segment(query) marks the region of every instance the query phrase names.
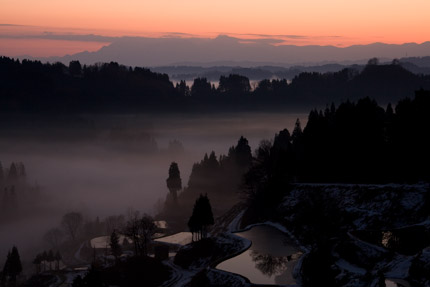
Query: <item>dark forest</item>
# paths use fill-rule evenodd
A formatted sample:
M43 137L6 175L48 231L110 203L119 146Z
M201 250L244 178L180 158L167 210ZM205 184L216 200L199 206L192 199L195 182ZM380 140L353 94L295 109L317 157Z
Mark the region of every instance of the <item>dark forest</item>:
M232 111L277 111L299 109L303 111L318 107L322 107L333 102L337 104L347 100L355 101L363 97L369 97L384 105L396 102L405 97L413 97L413 91L421 89L430 89L430 76L415 74L407 70L394 60L392 64L379 65L377 59L371 59L362 71L346 68L338 72L319 73L315 72L302 72L290 81L279 79L261 81L252 89L248 78L235 74L220 77L217 88L205 78L196 78L190 88L184 80L174 85L166 74L155 73L145 68L123 66L113 62L87 66L83 66L77 61L73 61L67 66L61 63L45 64L39 61L19 60L3 57L0 60L0 109L2 113L125 113L158 111L195 113L211 111L215 112Z

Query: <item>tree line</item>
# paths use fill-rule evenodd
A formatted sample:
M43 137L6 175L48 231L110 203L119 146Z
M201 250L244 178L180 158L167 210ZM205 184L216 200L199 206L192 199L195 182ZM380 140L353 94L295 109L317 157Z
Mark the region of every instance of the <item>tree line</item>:
M2 164L0 160L0 186L4 186L14 184L18 181L26 180L25 179L27 174L26 171L25 165L21 162L11 162L9 168L4 169Z
M11 162L9 166L4 168L0 160L0 224L9 220L13 220L21 218L29 214L33 211L37 209L40 202L40 188L37 184L33 185L29 184L27 180L27 172L24 163L20 162Z
M221 155L217 156L214 151L205 154L202 160L194 164L188 181L187 186L183 187L178 163L172 162L169 168L168 175L166 182L169 192L158 217L168 220L172 225L178 229L186 228L187 225L192 232L196 234L196 238L200 238L205 237L207 225L213 224L202 224L196 217L191 215L192 220L185 211L190 210L197 209L197 214L200 214L200 208L201 204L206 205L205 200L210 198L215 210L209 212L215 216L219 216L232 207L240 198L238 191L242 183L242 177L247 172L251 165L252 161L252 152L247 139L241 135L236 145L230 147L227 155ZM209 219L203 221L212 222ZM195 202L197 197L199 203ZM207 218L212 217L207 214ZM203 210L207 210L206 206Z
M273 140L263 140L255 152L252 165L244 177L243 191L248 199L254 215L264 218L273 213L273 209L289 191L292 183L296 182L333 183L405 183L430 182L430 169L428 163L430 159L430 139L428 135L430 120L430 91L418 90L414 99L400 100L394 109L390 103L385 108L378 105L376 101L369 98L364 98L356 102L346 101L337 107L333 104L324 110L312 110L309 115L307 124L303 130L298 119L292 133L285 129L276 134Z
M49 268L49 271L53 270L52 262L53 263L55 263L54 269L58 271L59 269L60 271L60 263L62 259L62 257L59 251L58 250L54 253L53 249L48 251L44 251L41 253L37 254L32 263L35 265L36 269L36 273L45 272ZM48 264L48 268L47 267Z
M237 110L275 110L289 108L306 108L320 106L332 101L338 103L348 99L352 101L367 96L384 103L396 101L405 96L413 96L413 91L421 88L430 89L430 75L417 75L404 69L398 62L380 65L373 58L361 72L351 67L337 72L320 73L316 72L302 72L290 81L283 79L261 80L256 87L252 88L247 77L235 74L220 77L217 87L205 78L196 78L190 88L183 80L174 85L166 74L154 73L148 69L137 67L127 67L114 62L92 65L82 65L77 61L70 62L68 66L61 63L45 64L38 61L24 60L20 61L0 56L0 113L60 113L101 112L180 111L191 112Z
M4 264L2 272L0 274L0 281L3 287L6 284L10 283L11 286L15 286L15 284L17 280L17 278L21 273L23 269L17 246L13 246L12 250L8 252L5 263Z

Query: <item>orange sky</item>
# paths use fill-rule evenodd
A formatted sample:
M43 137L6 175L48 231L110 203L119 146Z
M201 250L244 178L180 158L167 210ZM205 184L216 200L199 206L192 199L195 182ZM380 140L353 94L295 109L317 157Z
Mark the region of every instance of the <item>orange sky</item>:
M18 53L56 55L75 52L81 50L96 50L107 43L74 42L67 50L65 43L36 39L33 46L22 39L11 39L11 36L33 34L47 31L57 33L93 34L114 36L131 35L154 36L172 32L188 33L196 36L214 37L219 34L226 34L234 36L248 37L242 34L288 35L303 36L295 38L285 38L286 43L301 45L311 44L345 46L356 44L366 44L374 42L395 43L415 42L420 43L430 40L430 0L362 0L358 1L340 0L293 0L267 0L263 1L225 0L210 1L196 0L119 0L0 0L0 53L5 53L18 55ZM20 27L5 26L1 24L24 25ZM43 46L50 47L48 51L44 51Z

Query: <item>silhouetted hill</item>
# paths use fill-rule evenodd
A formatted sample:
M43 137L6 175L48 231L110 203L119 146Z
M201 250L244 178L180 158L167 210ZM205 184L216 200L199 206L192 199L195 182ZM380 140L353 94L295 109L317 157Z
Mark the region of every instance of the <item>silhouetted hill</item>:
M393 99L400 99L406 96L412 97L411 91L423 86L422 78L405 69L405 68L399 65L367 65L362 72L353 79L352 88L356 97L371 95L372 97L385 104L393 101Z
M222 35L215 38L168 38L124 37L112 39L112 43L95 52L84 52L72 55L42 59L52 62L59 61L65 64L73 60L78 60L82 63L89 64L114 61L124 65L135 66L197 65L223 65L244 66L249 67L246 63L253 62L260 66L265 65L314 65L323 61L335 62L352 61L356 63L366 63L362 60L376 57L390 59L399 58L407 54L411 56L428 56L430 49L430 41L421 44L409 43L398 45L393 44L375 43L367 45L357 45L346 47L324 46L305 46L285 45L281 39L252 39L245 42L241 39Z
M211 81L218 81L221 76L227 76L230 74L239 74L248 77L250 80L257 81L265 79L286 79L291 80L296 76L303 72L316 72L320 73L337 72L347 68L356 70L361 72L365 68L365 64L360 65L358 64L349 65L334 63L307 66L297 65L288 67L269 65L261 66L254 62L254 66L227 65L219 66L193 66L188 65L172 66L152 67L151 70L156 72L168 74L171 79L175 81L185 80L186 81L191 81L195 78L200 77L204 77ZM398 59L397 63L407 70L415 74L422 74L426 75L430 74L430 66L425 66L427 62L418 60L410 62L406 61L413 58ZM382 63L388 66L392 61ZM416 58L418 59L426 59L425 58Z
M322 73L331 72L336 72L348 67L360 70L365 67L356 65L352 66L347 66L339 64L324 64L326 65L314 66L294 66L290 67L274 66L267 65L263 66L246 67L242 66L214 66L210 67L196 66L172 66L154 67L150 69L156 72L168 74L172 80L184 80L189 81L199 77L204 77L211 81L218 81L221 76L227 76L230 74L239 74L247 77L251 80L259 80L276 78L279 79L291 79L303 72L318 72Z
M430 66L430 56L425 56L423 57L409 57L401 58L400 61L402 63L410 63L419 67L425 67L429 68Z
M18 60L2 57L0 61L0 112L5 113L57 113L108 112L121 113L144 112L182 112L265 111L301 109L324 107L327 103L358 99L366 96L372 98L383 104L395 102L404 97L412 97L419 88L430 89L430 76L417 75L407 70L397 63L386 65L368 64L362 70L358 67L345 68L339 71L322 73L314 72L302 72L293 77L291 81L283 79L262 80L256 86L250 84L249 78L235 73L220 76L218 88L205 78L195 78L191 87L183 81L174 85L166 74L155 73L145 68L123 66L113 62L88 66L83 66L77 61L71 61L69 66L60 63L44 64L38 61ZM235 72L264 74L263 70L236 69Z

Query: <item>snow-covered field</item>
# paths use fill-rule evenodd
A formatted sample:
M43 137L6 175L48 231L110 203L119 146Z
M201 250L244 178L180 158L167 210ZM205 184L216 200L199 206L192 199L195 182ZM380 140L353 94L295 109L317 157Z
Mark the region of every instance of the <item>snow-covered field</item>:
M110 244L109 246L110 240L110 236L100 236L102 237L98 237L91 239L90 243L92 248L110 248ZM128 240L129 243L132 243L132 240L127 238L123 235L119 235L119 244L123 246L124 240Z
M428 214L428 199L430 187L427 183L409 185L403 184L369 185L347 184L296 184L290 193L285 197L281 207L285 220L294 227L296 232L309 228L313 228L311 219L307 224L295 224L300 217L303 210L311 210L315 205L319 213L309 212L309 216L325 216L332 219L341 218L339 224L340 232L347 231L348 237L339 237L338 241L332 243L332 252L331 257L333 261L331 269L338 273L336 279L340 286L356 287L373 286L379 286L380 280L385 280L386 286L410 286L409 283L416 283L420 286L428 286L429 281L423 271L429 264L425 254L426 248L412 256L404 255L393 249L389 249L376 237L369 236L378 232L398 230L405 230L414 226L423 226L423 237L430 229ZM309 239L309 234L301 237ZM368 235L362 237L353 234ZM406 239L413 242L413 238ZM402 238L406 237L403 231ZM399 236L394 240L400 240Z
M356 230L379 228L385 228L390 229L418 223L417 218L410 215L417 212L423 205L425 201L425 194L430 187L429 184L422 183L413 185L401 184L360 185L358 184L296 184L294 188L288 196L284 199L283 206L286 209L296 206L300 202L305 202L317 196L329 204L335 206L343 213L350 215L356 219L352 222ZM422 217L421 221L426 220Z
M156 239L154 241L158 242L162 242L172 244L183 245L181 246L188 244L192 242L192 234L189 232L181 232L168 236Z

